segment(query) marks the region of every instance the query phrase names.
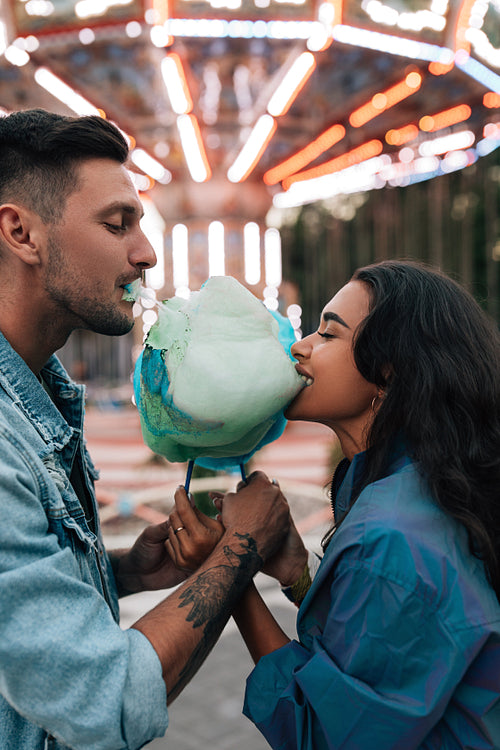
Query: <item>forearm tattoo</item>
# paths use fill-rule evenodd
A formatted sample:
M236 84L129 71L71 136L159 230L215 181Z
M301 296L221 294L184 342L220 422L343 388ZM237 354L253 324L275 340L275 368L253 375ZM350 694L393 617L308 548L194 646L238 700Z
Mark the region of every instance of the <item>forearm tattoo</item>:
M255 540L247 534L235 534L241 543L241 552L237 552L227 545L223 549L227 562L205 571L198 576L194 576L190 584L180 595L181 600L180 607L191 607L185 621L193 623L193 628L204 627L203 634L198 646L194 650L180 674L177 683L169 693L172 701L194 675L199 668L214 645L228 620L238 599L255 573L262 567L263 561L257 550Z

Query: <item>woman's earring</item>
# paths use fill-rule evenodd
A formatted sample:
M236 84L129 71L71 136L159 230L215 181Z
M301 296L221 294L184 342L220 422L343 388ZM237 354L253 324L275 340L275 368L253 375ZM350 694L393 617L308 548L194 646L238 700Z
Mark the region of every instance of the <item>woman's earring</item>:
M376 412L376 406L378 401L383 399L385 396L385 392L383 391L379 391L373 398L371 404L371 410L374 415Z

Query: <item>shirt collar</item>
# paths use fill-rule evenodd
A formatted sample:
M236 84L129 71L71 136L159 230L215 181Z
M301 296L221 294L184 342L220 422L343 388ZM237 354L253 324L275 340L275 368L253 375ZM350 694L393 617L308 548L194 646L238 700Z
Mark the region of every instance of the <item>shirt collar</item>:
M367 450L355 455L350 463L347 458L342 460L337 468L332 483L332 506L335 519L337 523L344 517L351 507L354 493L358 492L362 484L366 466ZM383 475L385 476L393 472L398 468L411 460L408 456L408 447L403 437L395 437L386 470ZM337 472L340 473L337 479Z
M42 370L41 375L48 386L53 396L52 400L36 376L21 357L11 346L4 336L0 332L0 385L9 395L18 408L23 411L45 441L51 444L57 450L61 450L68 443L75 432L81 433L83 422L83 407L84 387L72 382L58 358L53 354Z

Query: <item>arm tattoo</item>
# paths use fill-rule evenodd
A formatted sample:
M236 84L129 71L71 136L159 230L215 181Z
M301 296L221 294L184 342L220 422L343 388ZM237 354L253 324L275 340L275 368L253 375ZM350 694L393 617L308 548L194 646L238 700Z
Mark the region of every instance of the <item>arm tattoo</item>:
M261 568L263 561L258 553L254 539L247 535L236 534L241 543L242 549L240 553L226 545L223 552L228 562L205 571L194 578L192 582L180 595L181 600L180 607L191 607L185 621L193 623L193 628L204 627L202 638L185 665L174 688L170 692L170 700L174 698L190 680L199 668L214 645L228 620L238 599L255 573Z

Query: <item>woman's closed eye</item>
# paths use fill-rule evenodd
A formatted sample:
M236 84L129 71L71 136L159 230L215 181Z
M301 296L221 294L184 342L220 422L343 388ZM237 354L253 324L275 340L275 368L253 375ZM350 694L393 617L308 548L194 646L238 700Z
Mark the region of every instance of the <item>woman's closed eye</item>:
M323 338L328 339L333 339L338 337L333 333L329 331L326 331L322 332L318 331L317 333Z

